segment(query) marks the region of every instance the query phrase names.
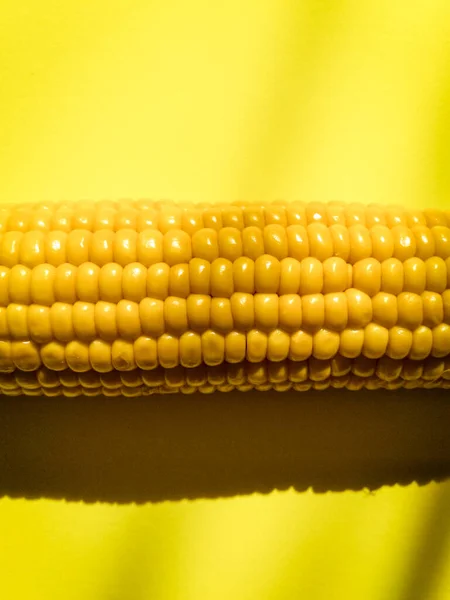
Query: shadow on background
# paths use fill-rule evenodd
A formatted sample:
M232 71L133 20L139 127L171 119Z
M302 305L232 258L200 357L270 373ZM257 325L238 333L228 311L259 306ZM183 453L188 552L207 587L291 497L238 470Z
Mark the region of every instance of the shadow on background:
M396 483L425 482L450 476L450 402L440 390L409 392L407 396L400 392L332 393L313 392L304 394L247 393L139 398L2 398L0 402L0 494L16 497L48 497L87 501L140 502L187 498L227 496L289 488L305 489L311 486L317 491L375 488Z

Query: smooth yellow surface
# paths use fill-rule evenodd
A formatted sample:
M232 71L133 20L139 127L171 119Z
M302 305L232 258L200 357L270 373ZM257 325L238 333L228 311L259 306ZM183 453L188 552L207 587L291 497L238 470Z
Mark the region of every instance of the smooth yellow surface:
M0 202L96 198L146 197L209 201L282 199L378 201L415 206L448 206L450 127L450 5L447 0L311 1L263 0L230 0L223 2L168 0L27 0L3 3L0 19ZM0 501L0 596L7 598L79 598L226 599L358 598L445 599L450 595L450 485L384 489L374 495L359 493L318 495L289 492L235 499L143 506L88 506L48 501Z

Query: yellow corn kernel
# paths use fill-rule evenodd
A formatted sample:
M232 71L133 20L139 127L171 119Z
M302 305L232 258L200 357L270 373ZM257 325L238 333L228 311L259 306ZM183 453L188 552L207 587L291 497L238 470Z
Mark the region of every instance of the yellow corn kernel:
M384 260L381 266L381 291L397 295L403 290L404 284L404 268L402 262L395 258Z
M302 297L302 321L304 328L308 330L308 331L317 330L323 327L325 318L325 305L324 296L321 294L310 294Z
M113 367L112 362L112 358L111 345L103 340L93 340L89 346L89 361L92 368L99 373L106 373L112 371Z
M394 253L394 238L390 229L384 225L378 224L370 228L370 233L372 245L372 257L381 263L383 261L393 257Z
M142 336L135 340L133 347L134 355L137 367L147 370L156 368L158 365L158 356L156 339L149 337Z
M431 353L433 345L433 335L431 329L423 325L420 326L412 332L412 340L411 349L409 357L414 360L421 360L427 357Z
M386 352L389 342L389 329L375 323L369 323L364 330L364 338L362 351L363 355L369 359L377 359L382 357Z
M247 340L246 357L248 361L252 363L256 363L260 362L266 358L267 352L267 343L268 345L267 335L263 332L254 328L253 330L249 331L247 335Z
M159 230L164 234L173 229L177 230L181 230L182 218L182 211L179 207L172 205L167 205L161 209L159 213L158 226Z
M27 307L19 304L9 304L6 308L6 318L11 339L22 339L26 340L29 334L27 316Z
M243 207L244 226L247 227L255 226L261 229L263 229L265 225L265 213L264 208L256 205Z
M398 317L398 322L399 326L408 328L412 331L421 325L423 321L423 305L421 297L417 294L407 292L403 292L397 297Z
M153 229L145 229L139 233L136 240L136 251L137 261L145 267L149 267L155 264L163 262L164 257L163 246L163 242L164 238L162 233L160 231Z
M324 296L324 326L335 331L342 331L348 325L348 303L346 294L343 292L339 292L335 293L329 293Z
M191 236L196 232L204 228L203 213L201 209L193 207L189 207L182 210L181 221L181 226L180 228ZM242 226L239 226L240 224L237 211L240 209L236 209L226 219L224 215L224 226L235 226L239 229L242 229L243 225L243 221L241 217Z
M280 327L285 331L291 332L301 328L302 322L302 298L297 294L285 294L281 296L280 295L278 304L279 308L278 322Z
M211 264L207 261L199 258L193 258L189 263L189 286L191 294L199 294L210 295Z
M245 391L252 389L260 391L272 390L282 392L292 389L302 391L309 389L324 390L330 387L337 389L346 388L350 390L370 389L407 389L440 387L450 389L450 381L445 379L448 361L434 356L420 362L407 359L401 361L385 356L378 360L360 356L353 360L345 370L341 370L338 375L334 365L337 359L320 359L313 356L299 364L288 360L252 363L189 367L179 366L165 370L158 367L150 371L145 371L138 368L128 371L81 371L77 373L66 369L57 374L39 366L35 371L10 373L4 373L0 378L0 391L8 395L25 394L31 396L44 394L50 396L64 395L71 397L82 395L93 396L101 394L108 396L122 395L131 397L161 393L173 393L177 391L188 394L198 391L202 393L211 393L216 390L226 392L234 390Z
M412 257L415 256L416 250L416 240L411 230L403 225L396 225L391 230L394 243L394 248L393 257L398 259L403 262Z
M43 263L33 268L31 272L30 291L31 301L35 303L47 306L51 306L55 301L55 293L54 295L56 272L56 268L51 265Z
M346 222L346 216L344 208L341 202L331 201L326 206L326 214L327 216L326 221L329 226L336 224L345 226Z
M267 330L278 328L279 310L279 298L277 294L262 294L256 293L254 299L255 327Z
M313 335L313 355L316 359L325 360L331 359L338 353L340 345L340 336L337 332L325 329L322 328Z
M365 214L366 208L363 204L359 203L353 203L344 206L344 212L346 219L346 223L347 227L352 227L350 226L357 225L366 226L366 219Z
M171 266L182 263L188 263L192 257L192 248L190 236L184 231L177 229L171 229L165 233L163 240L163 258L164 262Z
M238 292L254 294L255 290L255 265L254 261L246 257L241 257L234 261L232 268L233 270L233 276L234 290ZM208 285L208 292L204 292L209 294L209 282Z
M290 348L290 336L285 331L278 329L274 329L267 335L267 360L275 362L279 362L284 360L288 357Z
M164 314L164 303L162 300L150 298L144 298L139 304L139 315L142 332L144 335L152 337L159 337L165 331Z
M426 289L427 271L425 262L417 257L413 257L406 260L403 265L404 269L404 292L413 292L420 295Z
M265 254L270 255L281 261L288 257L288 241L285 227L279 224L269 224L263 229L264 247Z
M428 227L423 225L412 227L411 230L414 236L416 243L416 256L422 260L426 260L431 257L435 255L436 246L434 237L431 231Z
M280 296L286 294L296 294L299 292L301 276L301 263L295 259L288 257L280 261L280 280L278 292Z
M423 212L427 222L427 226L431 228L431 227L445 225L447 224L447 220L443 211L434 209L425 209Z
M266 225L275 224L283 226L285 228L288 224L286 212L286 208L284 205L273 203L273 204L264 208L265 220Z
M307 226L307 231L308 235L310 256L314 257L322 262L333 255L333 242L331 234L328 227L322 223L312 223Z
M348 228L346 226L338 224L334 224L329 227L332 240L334 251L334 256L338 257L347 262L349 260L350 252L350 237Z
M425 291L421 296L423 304L423 324L431 328L442 323L444 316L444 308L442 296L438 293Z
M216 297L221 297L230 298L234 291L233 270L233 265L229 260L222 258L218 258L211 263L211 296Z
M434 226L431 231L435 242L435 254L439 257L445 260L450 256L450 228L442 226Z
M189 264L177 264L179 265L172 266L169 273L169 295L186 299L190 292L190 273Z
M133 340L140 336L141 334L140 306L136 302L132 302L127 300L122 300L118 302L116 309L116 316L118 335L124 339Z
M309 239L307 231L303 225L297 224L293 224L288 226L286 231L287 235L288 248L289 256L300 261L306 258L310 255Z
M362 353L364 342L364 329L354 329L346 328L341 332L340 337L340 346L339 350L342 355L347 358L354 358L358 356Z
M0 210L0 370L7 374L16 369L20 381L10 391L24 389L33 394L44 389L70 388L70 394L97 393L108 388L91 374L125 373L110 392L131 395L149 392L145 379L133 371L163 370L163 377L150 389L161 392L191 389L182 369L212 368L198 386L204 394L232 387L285 390L292 386L396 389L404 384L397 365L432 359L441 366L450 354L450 221L443 211L407 211L395 206L328 203L201 205L181 205L143 200L133 201L45 205ZM442 387L446 371L437 366L420 371L407 366L405 384ZM47 370L81 373L79 377L46 387L33 374L42 363ZM288 380L286 361L298 364L313 360L309 381L298 366L297 381ZM245 361L254 366L251 383L245 377ZM236 365L232 383L226 374L226 365Z
M200 335L192 331L188 331L181 335L179 342L180 364L184 367L192 368L197 367L202 364L202 341Z
M370 233L368 229L362 225L355 224L348 228L350 250L348 260L352 265L363 259L370 258L372 251L372 243Z
M204 361L206 365L211 366L217 365L222 363L224 359L225 349L225 339L221 334L211 330L208 330L201 335L203 361Z
M432 332L433 340L432 355L436 357L444 357L450 355L450 324L442 323L433 328Z
M111 351L113 368L119 371L128 371L136 368L133 343L122 339L116 339L112 344Z
M347 287L348 277L348 272L347 263L342 258L336 257L332 257L325 260L323 264L323 293L325 294L335 292L344 292Z
M347 298L348 310L348 323L350 327L363 328L372 320L373 315L372 302L369 296L364 292L354 288L349 288L345 293Z
M230 299L226 298L212 298L211 303L211 328L217 331L224 333L232 331L234 327L234 323Z
M301 263L300 276L300 284L299 291L301 295L317 294L322 292L324 281L323 263L316 258L305 258Z
M13 341L11 344L11 358L16 368L23 371L34 371L40 366L41 360L39 350L35 343L31 341Z
M31 280L32 270L22 265L16 265L9 269L2 270L1 284L3 297L1 303L2 305L7 306L9 302L27 305L31 303Z
M228 333L225 337L225 359L227 363L241 363L245 359L246 353L246 335L236 331Z
M299 330L291 335L290 345L289 358L294 361L301 361L305 360L311 356L313 347L313 338L311 334L303 330Z
M447 286L447 268L444 261L441 257L438 256L432 257L426 260L425 264L426 272L426 290L440 294L444 292Z
M210 263L219 257L219 253L218 236L216 230L208 228L205 228L194 233L192 237L192 257L202 259Z
M203 215L204 223L206 228L211 228L218 231L223 227L222 212L220 208L216 207L205 208Z
M243 246L241 233L238 229L231 227L224 227L218 231L218 240L219 256L232 262L242 256L243 252Z

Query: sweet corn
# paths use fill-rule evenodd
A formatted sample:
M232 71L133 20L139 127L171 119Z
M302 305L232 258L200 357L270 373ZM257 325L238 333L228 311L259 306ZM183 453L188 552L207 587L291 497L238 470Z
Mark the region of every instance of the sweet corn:
M177 391L184 393L255 389L293 390L336 388L448 387L450 346L450 211L414 211L392 206L327 203L184 205L143 200L135 201L22 205L0 207L0 392L7 394L140 394Z
M341 357L329 360L312 359L300 362L287 360L275 363L266 360L259 363L224 364L213 366L203 365L191 368L177 367L170 369L159 367L152 370L136 369L127 372L109 371L101 374L94 371L77 372L67 369L57 372L43 367L31 372L18 372L0 375L0 392L9 395L36 395L57 396L100 395L113 396L117 395L134 396L181 392L187 394L197 391L207 394L214 391L249 390L302 391L311 389L344 388L351 390L366 389L396 389L435 388L450 389L449 361L431 358L426 361L396 361L385 357L379 360L362 357L352 360Z

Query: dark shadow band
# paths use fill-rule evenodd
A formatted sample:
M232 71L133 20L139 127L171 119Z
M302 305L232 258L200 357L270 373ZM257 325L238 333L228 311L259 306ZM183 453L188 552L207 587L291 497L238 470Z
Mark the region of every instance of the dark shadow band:
M1 397L0 402L0 495L31 498L40 497L126 503L240 495L294 487L299 490L312 487L317 491L375 488L385 485L440 480L450 476L450 399L448 391L438 390L353 392L330 390L326 392L286 393L256 392L185 396L181 395L139 398L65 398Z

